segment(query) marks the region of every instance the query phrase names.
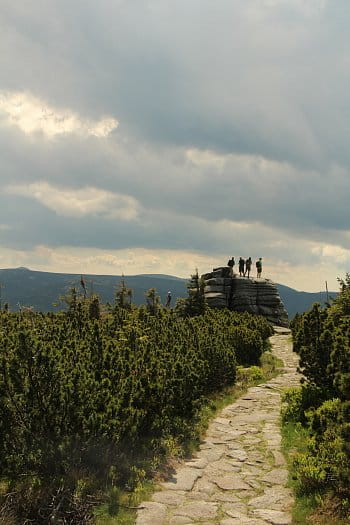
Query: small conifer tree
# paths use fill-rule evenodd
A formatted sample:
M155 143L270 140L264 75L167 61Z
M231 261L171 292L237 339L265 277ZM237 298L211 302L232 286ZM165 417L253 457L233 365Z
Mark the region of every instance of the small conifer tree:
M124 278L122 278L122 279L118 285L118 287L116 291L116 295L115 302L116 306L122 308L126 309L130 309L131 308L132 296L132 290L129 288L127 288Z
M191 277L187 286L188 292L188 298L177 300L176 311L181 315L188 316L192 316L201 315L205 313L207 309L207 304L205 299L204 286L205 288L204 281L198 274L198 268L195 272Z
M97 295L93 295L89 301L89 318L92 319L100 319L101 312L100 311L100 305L99 298Z
M78 300L78 296L77 291L75 287L72 287L69 291L69 293L61 298L66 303L68 307L68 311L70 314L74 314L77 310Z
M160 297L157 292L158 291L154 288L150 288L145 294L146 299L147 309L152 315L156 315L158 312L160 308Z

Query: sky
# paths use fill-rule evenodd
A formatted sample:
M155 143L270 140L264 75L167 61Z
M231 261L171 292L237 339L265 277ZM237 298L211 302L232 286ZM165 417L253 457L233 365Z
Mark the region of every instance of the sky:
M119 274L162 273L188 278L197 267L201 274L226 263L229 256L263 258L263 276L299 290L316 291L338 288L337 279L350 270L350 52L350 0L80 0L0 0L0 268L24 266L34 270L76 273Z

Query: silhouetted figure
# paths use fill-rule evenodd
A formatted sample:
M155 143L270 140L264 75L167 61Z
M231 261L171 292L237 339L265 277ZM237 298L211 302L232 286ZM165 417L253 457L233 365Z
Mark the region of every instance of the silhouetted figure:
M86 299L87 291L85 282L82 275L81 274L81 278L80 283L84 293L84 299Z
M232 257L232 258L228 260L227 266L231 267L232 268L234 267L235 263L234 257Z
M165 306L168 308L170 307L172 297L171 292L172 291L168 291L167 295L166 304Z
M243 258L241 257L240 256L239 263L239 274L240 276L244 276L245 268L245 262Z
M228 260L227 265L229 268L230 276L234 275L233 274L233 268L235 264L235 261L233 256L232 258Z
M248 279L250 277L250 273L252 264L252 260L250 256L245 262L245 270L244 275L247 275Z
M262 269L262 258L259 258L258 262L257 260L256 262L257 274L257 278L260 278L261 277Z

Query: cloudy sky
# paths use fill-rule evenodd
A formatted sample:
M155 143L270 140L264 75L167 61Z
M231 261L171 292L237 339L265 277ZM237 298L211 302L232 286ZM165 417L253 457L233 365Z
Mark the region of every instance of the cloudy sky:
M0 268L23 266L44 271L115 274L164 273L186 277L197 267L203 273L225 263L230 255L264 259L264 274L277 282L308 291L323 290L326 279L330 288L337 289L336 278L350 271L350 0L126 0L1 0L0 7L0 244Z

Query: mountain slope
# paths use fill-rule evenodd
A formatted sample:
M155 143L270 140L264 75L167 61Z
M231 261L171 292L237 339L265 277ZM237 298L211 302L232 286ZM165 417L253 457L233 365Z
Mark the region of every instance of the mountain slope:
M0 282L2 286L2 303L8 302L12 311L16 310L21 306L33 306L35 310L44 311L55 311L65 305L58 300L61 296L67 294L72 286L82 293L80 282L81 276L77 274L66 274L32 271L25 268L0 270ZM156 288L159 295L164 303L168 291L172 291L173 305L177 297L186 296L186 280L169 276L153 276L144 275L140 276L128 276L124 277L126 285L133 290L133 303L140 304L145 302L145 292L150 288ZM115 291L123 276L97 275L83 275L88 294L92 291L98 294L103 303L114 301ZM59 306L52 306L58 302Z
M277 284L278 289L282 300L287 310L289 315L289 319L292 319L297 312L301 313L307 310L316 302L322 303L322 305L326 303L327 299L326 292L319 292L315 293L299 291L296 290L281 284ZM329 292L329 298L337 296L336 292Z
M81 292L80 275L42 272L29 270L25 268L0 270L1 299L2 305L7 301L12 311L24 306L33 306L36 311L55 311L64 307L64 303L59 301L59 297L66 294L74 286ZM186 280L173 276L158 274L141 274L143 275L128 276L124 277L127 286L133 290L133 302L137 304L145 303L144 293L150 288L156 288L164 305L168 290L172 291L172 306L174 306L177 297L187 297ZM324 303L326 299L326 293L316 293L300 292L286 286L277 284L281 298L289 314L290 320L298 312L302 312L310 308L314 302ZM123 276L97 275L83 275L89 295L92 291L99 295L103 303L114 301L116 287L120 282ZM335 292L329 294L334 296Z

